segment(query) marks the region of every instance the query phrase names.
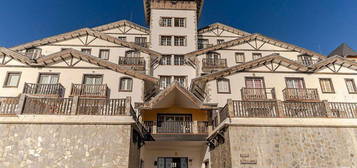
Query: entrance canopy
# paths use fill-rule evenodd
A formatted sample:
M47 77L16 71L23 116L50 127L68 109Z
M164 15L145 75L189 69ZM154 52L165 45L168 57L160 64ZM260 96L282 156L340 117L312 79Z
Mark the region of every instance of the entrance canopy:
M148 102L144 104L143 109L159 109L172 107L174 106L183 108L194 109L199 109L208 108L204 106L202 101L198 99L198 98L185 88L180 85L179 83L175 82L170 86L168 87Z

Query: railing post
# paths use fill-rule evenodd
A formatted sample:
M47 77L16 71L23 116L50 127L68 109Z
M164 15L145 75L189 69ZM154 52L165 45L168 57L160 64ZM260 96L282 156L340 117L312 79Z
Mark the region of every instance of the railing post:
M73 98L71 110L71 115L76 115L77 113L79 101L79 96L74 96Z
M193 121L192 124L192 133L194 134L198 134L198 121Z
M234 107L233 100L232 99L228 99L227 101L228 109L228 117L234 117L235 116L234 111Z
M130 116L131 114L130 115L131 107L131 97L127 96L129 97L126 97L125 106L125 114Z
M155 121L153 121L152 132L152 134L156 134L157 132L157 122Z
M284 106L283 101L279 100L277 100L277 113L278 117L283 118L285 117L284 112Z
M334 116L331 109L329 105L329 102L326 100L321 101L323 102L326 112L328 118L334 118Z
M27 96L25 95L27 94L21 94L19 99L19 103L17 108L15 112L17 115L21 115L23 112L25 105Z

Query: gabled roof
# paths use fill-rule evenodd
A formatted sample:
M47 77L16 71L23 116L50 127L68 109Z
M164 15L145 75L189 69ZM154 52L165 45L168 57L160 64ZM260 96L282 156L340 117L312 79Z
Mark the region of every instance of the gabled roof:
M97 65L110 70L124 74L137 78L155 83L158 82L158 79L135 71L126 69L121 67L118 65L113 63L84 53L73 49L68 49L63 51L59 52L43 57L39 58L36 60L36 64L33 64L33 66L44 66L48 65L65 60L65 59L73 57L87 62L92 64Z
M25 57L25 56L11 50L3 47L0 47L0 56L7 56L11 57L16 60L21 62L22 63L29 65L33 62L27 57Z
M197 109L205 108L202 101L200 100L189 91L185 88L181 86L178 82L174 82L168 87L164 90L162 91L143 106L142 109L164 108L163 105L170 107L173 103L178 106L182 106L186 105L191 107L189 108L193 108L192 106ZM177 105L179 104L178 103L182 102L182 104ZM176 94L175 91L179 91Z
M199 81L201 82L205 82L219 78L225 77L238 72L243 72L249 69L250 69L261 66L268 63L276 63L297 71L304 72L308 72L309 68L299 63L286 58L281 56L277 54L272 54L268 56L267 56L251 61L238 65L230 67L220 71L206 75L193 79L193 82Z
M321 58L326 58L325 56L310 50L305 49L297 46L271 38L264 36L260 34L254 34L247 36L226 42L210 47L199 50L187 54L184 56L193 57L213 51L230 47L248 42L254 40L260 40L267 43L287 49L302 53Z
M246 32L230 26L222 24L223 23L215 23L213 24L212 24L198 30L198 34L202 34L216 29L221 29L238 35L245 36L251 35L250 33Z
M357 52L355 51L346 44L347 43L342 43L342 44L329 54L328 57L336 56L337 55L342 57L353 56L357 56Z
M105 31L111 29L120 27L124 26L128 26L141 31L149 34L150 33L150 29L147 28L139 25L135 23L131 22L127 20L122 20L120 21L119 21L103 25L92 28L93 30L101 32L101 31Z
M161 54L157 52L144 47L139 46L134 43L124 41L108 35L93 30L88 28L84 28L78 30L58 35L46 38L28 43L11 48L11 49L15 51L19 51L44 45L63 41L86 35L94 36L94 37L110 42L130 48L146 53L151 55L160 57L162 55Z
M337 56L330 57L326 59L322 60L321 61L310 66L308 67L310 68L314 71L318 71L320 69L325 67L330 64L338 64L344 66L344 67L352 69L357 71L357 62L353 61L350 60L340 56L335 55Z

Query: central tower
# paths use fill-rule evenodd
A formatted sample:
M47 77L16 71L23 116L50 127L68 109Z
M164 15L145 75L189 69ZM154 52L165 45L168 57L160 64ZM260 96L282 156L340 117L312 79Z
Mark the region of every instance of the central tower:
M146 23L150 26L151 34L151 49L155 50L164 54L183 54L197 50L197 25L203 4L203 0L144 0L145 13Z

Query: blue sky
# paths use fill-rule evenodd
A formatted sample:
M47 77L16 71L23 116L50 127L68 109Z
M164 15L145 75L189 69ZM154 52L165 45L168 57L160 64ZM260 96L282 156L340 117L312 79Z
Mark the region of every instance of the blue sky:
M294 44L319 52L323 54L327 54L341 43L346 42L353 48L357 50L357 0L206 0L199 27L201 27L216 22L220 22L253 33L260 33L270 37ZM2 0L2 4L0 8L1 26L0 24L0 46L10 47L35 40L85 27L92 27L124 19L130 20L139 24L144 25L143 4L142 0L35 0Z

